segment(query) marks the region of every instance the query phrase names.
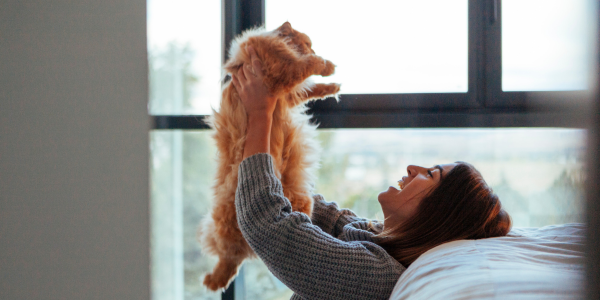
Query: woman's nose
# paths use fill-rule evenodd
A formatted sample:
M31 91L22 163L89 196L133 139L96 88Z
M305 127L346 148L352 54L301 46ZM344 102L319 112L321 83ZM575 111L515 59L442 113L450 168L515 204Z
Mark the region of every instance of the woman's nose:
M407 172L409 177L413 177L420 173L422 169L423 171L425 168L418 166L413 165L409 165L407 168Z

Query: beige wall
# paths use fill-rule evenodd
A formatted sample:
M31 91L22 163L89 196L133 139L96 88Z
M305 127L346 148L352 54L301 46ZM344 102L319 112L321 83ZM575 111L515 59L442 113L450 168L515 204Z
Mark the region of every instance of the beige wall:
M127 1L5 0L0 3L0 299L149 299L148 135L149 123L146 109L147 95L147 77L145 1Z

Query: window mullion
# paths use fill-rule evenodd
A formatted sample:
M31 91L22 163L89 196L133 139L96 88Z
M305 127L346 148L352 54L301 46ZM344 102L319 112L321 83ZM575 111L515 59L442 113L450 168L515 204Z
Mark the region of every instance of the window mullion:
M224 64L228 58L228 54L229 46L234 37L242 32L241 13L241 0L222 0L222 63Z
M469 100L478 104L477 107L484 107L485 101L485 90L486 86L485 77L485 56L486 52L484 31L486 19L485 12L486 5L483 1L469 0L468 25L468 72Z
M485 106L488 107L496 106L500 103L506 103L503 98L501 86L502 69L501 48L501 29L502 23L500 2L496 0L484 1L482 13L484 17L482 18L484 31L484 52L485 57L484 61L485 69Z
M222 20L222 63L224 64L228 57L229 46L234 38L245 30L264 25L265 21L265 0L222 0L222 12L223 16ZM245 294L243 275L244 277L243 267L242 266L236 278L222 294L221 299L228 300L243 299Z

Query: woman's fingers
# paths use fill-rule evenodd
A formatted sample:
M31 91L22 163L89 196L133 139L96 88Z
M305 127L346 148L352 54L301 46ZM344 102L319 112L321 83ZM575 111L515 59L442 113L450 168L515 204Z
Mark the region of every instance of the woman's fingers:
M232 83L237 90L240 90L241 87L236 75L232 75Z
M238 71L238 75L237 75L239 79L240 82L244 82L246 81L246 77L244 73L244 67L242 67L244 66L240 67Z
M260 60L257 59L252 61L252 67L256 76L260 78L263 78L262 65Z
M255 77L251 70L250 69L249 65L245 63L243 66L243 71L245 76L248 81L252 79L252 77Z
M262 66L261 62L258 58L256 53L252 46L248 46L247 50L250 56L253 70L254 70L254 73L257 77L262 78L263 76L262 70Z

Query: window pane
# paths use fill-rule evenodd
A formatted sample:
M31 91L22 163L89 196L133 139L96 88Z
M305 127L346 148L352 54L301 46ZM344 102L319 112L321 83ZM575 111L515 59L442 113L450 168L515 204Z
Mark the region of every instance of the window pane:
M177 131L152 131L150 135L151 146L151 248L152 300L181 300L185 299L204 300L221 300L221 293L208 292L202 284L204 274L212 270L216 262L216 258L203 256L196 238L197 227L202 216L206 214L211 206L212 196L211 186L213 182L215 167L214 163L215 149L209 131L195 132Z
M186 114L211 114L211 105L217 108L220 97L221 39L221 0L196 1L192 0L147 0L147 24L150 96L148 109L151 114L169 114L173 115Z
M591 0L502 0L502 90L507 91L541 91L584 90L589 87L593 52L593 30L595 23L593 4Z
M504 206L513 218L514 226L540 226L570 222L582 222L583 194L583 168L585 148L585 131L569 129L521 129L391 129L369 130L321 130L319 136L323 147L322 164L316 186L316 192L323 194L327 200L338 202L341 207L351 208L360 215L370 218L384 219L376 195L406 175L406 168L409 164L425 166L462 161L470 162L480 171L487 182L499 196Z
M293 294L293 292L272 274L260 259L246 261L243 266L245 293L245 299L277 300L289 300Z
M516 227L537 226L583 221L583 193L585 138L585 130L550 128L535 129L520 128L516 129L364 129L318 130L318 138L323 148L316 190L330 201L336 201L341 207L353 209L360 216L377 219L384 219L376 196L406 174L406 165L413 164L427 166L461 160L472 163L481 173L500 198L504 206L511 215ZM151 132L152 286L153 300L172 299L220 299L220 293L208 293L202 284L203 276L214 267L217 259L202 255L195 233L201 217L208 213L213 196L211 187L214 181L216 149L210 131L155 130ZM248 260L239 275L244 278L237 282L245 287L246 299L289 299L291 291L272 275L260 260Z
M389 0L375 1L341 0L266 0L266 26L268 30L275 29L286 21L290 22L295 29L305 33L311 38L316 54L332 61L337 66L335 75L322 79L317 77L315 81L324 82L337 82L342 84L342 93L350 94L375 93L410 93L467 92L468 88L468 0Z

